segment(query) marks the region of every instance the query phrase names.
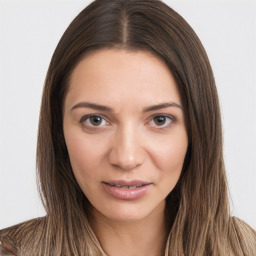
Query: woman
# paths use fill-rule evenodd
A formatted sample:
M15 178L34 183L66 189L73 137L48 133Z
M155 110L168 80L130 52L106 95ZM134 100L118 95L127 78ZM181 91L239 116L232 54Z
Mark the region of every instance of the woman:
M150 0L139 1L131 0L96 0L81 12L70 25L59 42L51 61L44 87L39 125L37 156L37 164L42 200L47 213L46 217L32 220L1 231L2 250L9 250L18 255L140 255L256 255L256 233L246 223L230 216L227 192L227 184L223 160L221 122L218 98L212 71L204 49L194 32L181 16L160 1Z

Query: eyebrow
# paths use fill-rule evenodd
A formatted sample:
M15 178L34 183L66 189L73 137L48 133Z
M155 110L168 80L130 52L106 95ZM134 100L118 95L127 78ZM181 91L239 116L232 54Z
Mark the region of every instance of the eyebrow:
M113 112L113 109L109 107L93 103L85 102L81 102L79 103L74 106L73 106L71 110L73 110L79 108L89 108L103 111L112 112Z
M172 102L168 103L164 103L152 106L147 107L143 109L143 112L148 112L161 109L171 107L176 107L181 109L182 110L183 110L183 106L179 104Z
M111 108L107 106L102 105L88 102L81 102L73 106L71 110L73 110L79 108L89 108L102 111L110 112L114 112L115 111ZM179 108L183 110L183 106L179 104L171 102L167 103L163 103L156 105L151 106L143 108L143 113L148 112L165 108L171 107L175 107Z

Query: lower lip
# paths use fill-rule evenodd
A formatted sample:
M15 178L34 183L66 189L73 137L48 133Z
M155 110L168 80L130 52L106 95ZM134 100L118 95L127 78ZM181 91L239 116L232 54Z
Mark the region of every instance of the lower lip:
M108 194L117 199L124 200L135 200L140 198L147 193L147 191L151 188L152 184L145 185L140 187L134 188L125 189L116 187L102 182L104 190L108 193Z

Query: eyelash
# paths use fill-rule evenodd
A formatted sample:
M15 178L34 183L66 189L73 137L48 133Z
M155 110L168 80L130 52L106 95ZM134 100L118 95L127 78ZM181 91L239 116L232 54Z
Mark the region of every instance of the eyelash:
M111 124L109 123L111 122L107 121L107 118L100 114L92 114L84 116L83 116L80 121L80 123L84 124L85 122L85 126L90 129L102 129L103 126L107 125L107 126ZM156 114L150 117L150 120L147 124L147 126L151 126L154 128L164 130L162 129L167 129L170 125L176 121L175 117L171 115L161 114ZM97 117L101 118L101 121L105 120L105 124L101 125L101 124L98 126L91 124L90 120L91 117ZM165 123L162 125L150 125L150 122L154 121L155 118L159 118L160 117L164 117L165 119ZM88 120L90 123L87 123ZM167 124L166 126L166 122L168 122ZM169 122L167 121L168 119L169 121Z
M162 117L165 118L165 123L162 125L150 125L153 127L157 129L165 129L169 127L172 123L176 121L176 120L172 115L160 114L155 114L157 115L153 115L151 118L149 123L155 119L156 118ZM167 121L168 119L169 121L169 122Z
M82 117L80 121L80 123L86 123L87 120L90 120L91 117L99 117L107 123L105 124L109 124L109 123L106 118L106 117L103 116L98 114L90 114L92 115L87 115ZM94 129L99 129L103 126L95 126L90 123L89 125L87 122L86 126L89 128Z

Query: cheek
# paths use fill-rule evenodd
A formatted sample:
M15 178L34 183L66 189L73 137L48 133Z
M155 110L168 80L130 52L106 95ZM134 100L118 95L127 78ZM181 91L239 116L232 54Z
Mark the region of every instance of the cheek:
M151 152L151 158L154 163L154 165L158 168L159 172L159 182L163 185L162 189L168 190L169 189L173 189L177 182L180 176L182 169L187 149L188 143L187 136L185 131L175 134L175 136L171 136L162 140L155 141L154 146Z
M86 134L82 131L77 129L66 131L65 136L66 143L73 172L77 182L84 194L87 198L93 205L101 199L102 195L102 189L100 185L102 180L102 170L107 170L108 168L106 158L107 153L109 145L108 140L106 137L98 135L90 135ZM100 200L99 204L103 203Z
M65 138L70 160L73 171L76 178L80 186L83 187L87 186L87 181L89 182L93 180L100 180L100 168L102 168L102 165L105 165L105 153L106 155L108 145L106 140L103 141L103 138L99 136L94 136L92 141L91 136L86 136L82 131L76 130L70 130L65 132Z
M171 169L175 170L181 169L178 167L182 167L186 153L188 145L188 141L187 137L186 132L181 130L180 132L174 133L169 136L163 137L160 139L156 140L152 143L150 147L152 151L151 155L154 160L156 165L161 169Z

